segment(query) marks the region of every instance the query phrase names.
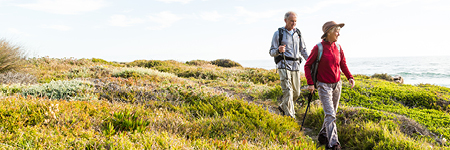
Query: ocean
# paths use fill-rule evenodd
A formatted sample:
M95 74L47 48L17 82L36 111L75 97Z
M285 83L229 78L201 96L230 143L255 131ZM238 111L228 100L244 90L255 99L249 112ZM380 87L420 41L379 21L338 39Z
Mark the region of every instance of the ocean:
M404 84L411 84L413 85L422 83L425 84L432 84L446 87L450 87L450 56L426 56L424 57L386 57L354 58L351 57L347 58L347 64L351 73L354 75L357 74L361 74L370 76L376 73L386 73L392 76L399 75L404 78ZM271 70L269 69L275 69L276 67L273 59L269 59L265 60L246 60L236 61L245 67L260 68ZM302 62L302 69L305 62ZM300 71L304 72L303 70Z

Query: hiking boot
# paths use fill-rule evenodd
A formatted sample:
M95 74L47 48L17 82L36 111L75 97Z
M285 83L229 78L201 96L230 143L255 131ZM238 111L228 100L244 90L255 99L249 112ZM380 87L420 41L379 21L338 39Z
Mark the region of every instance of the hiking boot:
M341 150L341 149L340 145L333 145L335 146L331 147L331 150Z
M319 143L322 145L327 145L328 143L328 138L323 134L319 134L318 139Z
M285 114L282 108L280 107L282 106L278 106L278 110L280 111L281 115L283 115L284 117Z

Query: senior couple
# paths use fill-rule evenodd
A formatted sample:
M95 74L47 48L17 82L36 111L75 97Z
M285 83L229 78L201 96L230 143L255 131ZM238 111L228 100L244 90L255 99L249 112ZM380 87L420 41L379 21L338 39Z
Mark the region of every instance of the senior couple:
M297 17L296 13L290 11L285 14L284 19L286 25L274 33L271 44L270 55L275 58L283 92L282 102L278 108L284 115L290 116L295 119L294 100L297 100L300 95L301 82L300 81L300 65L301 61L300 54L306 61L304 70L308 85L308 91L312 93L315 89L314 84L316 85L325 115L323 124L318 136L318 141L329 149L341 149L337 134L336 121L336 114L341 93L342 83L340 76L342 71L350 83L352 89L356 84L347 66L343 49L340 45L336 43L340 34L340 30L345 24L338 24L333 21L326 22L322 27L323 35L321 36L322 42L314 46L309 56L308 56L304 42L298 29L296 27ZM312 64L318 59L319 51L319 46L322 51L319 61L317 75L317 83L314 83L311 74L310 75Z

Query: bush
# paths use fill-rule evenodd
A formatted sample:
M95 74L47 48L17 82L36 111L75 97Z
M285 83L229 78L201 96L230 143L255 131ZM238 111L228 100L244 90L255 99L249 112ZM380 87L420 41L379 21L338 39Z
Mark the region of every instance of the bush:
M91 58L92 62L96 63L100 63L108 65L117 66L115 67L120 67L123 65L116 62L109 62L103 59L97 58L92 58L92 60Z
M149 121L145 120L141 117L142 115L135 113L137 112L132 112L128 110L123 111L125 112L116 112L114 113L112 118L104 122L103 127L103 132L107 135L111 135L118 132L119 131L132 131L136 130L138 132L142 133L145 129L150 123Z
M103 59L97 58L92 58L92 60L91 58L92 62L97 62L107 64L111 63Z
M189 65L200 66L209 65L212 63L210 61L200 60L193 60L192 61L188 61L185 63Z
M40 85L33 85L29 87L22 90L22 95L25 96L29 96L27 95L38 97L46 97L52 99L78 100L88 100L93 97L95 98L95 96L88 94L93 92L94 88L90 85L82 81L76 80L67 81L63 81L59 80L61 81L52 81L49 83L44 84Z
M66 75L68 79L71 79L79 77L84 78L99 78L111 76L111 69L101 65L97 65L97 66L84 67L78 68L72 68L67 72L64 74Z
M128 63L127 62L127 66L132 66L143 67L150 68L158 66L163 66L168 65L168 63L164 61L158 60L135 60L135 61Z
M387 73L383 73L381 74L375 73L375 74L371 76L371 78L375 78L382 79L388 81L394 81L392 77L393 76L388 75Z
M268 99L272 99L276 100L279 97L283 95L282 91L281 86L278 85L276 86L275 87L270 89L268 92L264 93L264 97Z
M22 89L22 86L17 84L7 85L3 84L1 85L0 86L0 96L10 96L14 94L15 93L20 93Z
M222 67L229 67L227 68L236 67L242 67L241 64L238 63L228 59L216 59L218 60L211 61L211 64Z
M15 46L4 40L0 40L0 73L1 73L13 70L17 70L21 69L24 65L26 55L23 49L19 46Z
M366 79L370 79L370 77L366 75L360 74L354 74L353 77L356 78Z

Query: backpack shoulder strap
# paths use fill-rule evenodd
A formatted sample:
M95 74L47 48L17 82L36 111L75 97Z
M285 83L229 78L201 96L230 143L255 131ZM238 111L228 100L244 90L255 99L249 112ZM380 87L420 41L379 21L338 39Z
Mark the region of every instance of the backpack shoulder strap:
M279 36L279 43L278 43L280 46L283 38L283 32L284 32L282 28L278 28Z
M339 51L339 54L341 52L341 48L339 44L335 42L335 44Z
M323 47L320 41L317 45L318 47L318 59L317 57L318 61L320 61L323 53Z
M301 37L301 33L299 29L297 28L295 28L295 30L299 37Z

